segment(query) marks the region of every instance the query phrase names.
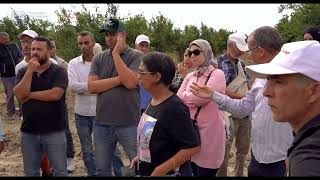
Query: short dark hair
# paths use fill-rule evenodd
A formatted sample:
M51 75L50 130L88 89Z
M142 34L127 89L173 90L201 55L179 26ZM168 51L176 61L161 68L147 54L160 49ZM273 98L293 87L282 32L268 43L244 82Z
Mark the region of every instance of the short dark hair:
M35 37L33 41L37 41L46 42L47 46L48 49L52 49L53 47L51 42L47 37L39 36L37 37Z
M95 43L95 37L91 32L87 31L82 31L77 35L82 37L85 36L90 36Z
M275 28L268 26L263 26L253 31L251 35L252 35L255 43L256 48L257 47L259 46L265 49L270 53L278 52L280 51L283 44L281 36L278 30Z
M152 52L145 54L142 59L143 64L145 65L148 71L152 72L157 73L157 72L161 74L161 80L159 81L168 86L172 84L172 81L174 77L176 69L175 64L172 58L168 55L164 53L158 52Z
M52 47L52 48L56 48L56 45L54 39L52 37L48 37L49 41L50 40Z

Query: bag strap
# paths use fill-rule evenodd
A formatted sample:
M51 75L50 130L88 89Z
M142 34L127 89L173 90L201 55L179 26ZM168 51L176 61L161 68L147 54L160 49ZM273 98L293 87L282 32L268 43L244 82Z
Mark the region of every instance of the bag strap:
M196 113L194 117L194 120L197 121L197 117L202 107L203 106L199 106L197 109ZM215 69L211 71L206 80L204 85L206 85L208 81L209 80L211 75L214 70L217 70Z

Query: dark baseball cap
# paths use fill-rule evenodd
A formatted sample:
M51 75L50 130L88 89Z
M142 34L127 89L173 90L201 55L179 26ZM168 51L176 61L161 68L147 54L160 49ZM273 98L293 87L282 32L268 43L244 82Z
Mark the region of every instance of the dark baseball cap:
M117 19L111 18L109 19L108 19L105 23L103 27L100 31L100 33L105 32L125 32L124 23Z

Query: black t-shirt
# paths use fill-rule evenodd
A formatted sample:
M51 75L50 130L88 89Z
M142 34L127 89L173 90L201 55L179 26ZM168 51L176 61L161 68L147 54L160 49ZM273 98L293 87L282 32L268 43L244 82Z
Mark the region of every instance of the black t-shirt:
M197 139L195 130L193 126L192 121L190 118L190 114L189 109L178 96L174 94L170 97L158 105L157 106L153 106L150 104L145 113L153 118L157 120L154 126L152 134L150 140L149 145L151 160L150 168L145 168L152 172L153 169L164 162L169 159L179 151L179 150L198 146L200 144ZM191 168L186 161L180 168L185 167L190 169L187 170L185 169L181 170L187 173L191 173Z
M21 131L30 133L35 134L44 134L48 133L61 131L65 129L66 125L65 116L66 107L65 106L65 94L57 101L50 101L52 102L45 101L41 101L32 99L22 104L23 120L21 127ZM33 74L30 92L48 90L54 87L58 87L62 88L66 90L68 84L68 80L67 73L65 69L57 65L52 63L48 69L39 75L35 72ZM16 84L18 84L22 79L26 71L27 67L24 67L18 71L16 79Z

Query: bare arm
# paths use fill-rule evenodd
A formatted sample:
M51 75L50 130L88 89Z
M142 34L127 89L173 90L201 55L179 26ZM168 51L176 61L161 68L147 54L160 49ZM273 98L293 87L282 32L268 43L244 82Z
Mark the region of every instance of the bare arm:
M113 55L115 66L117 70L119 77L119 78L121 82L125 87L129 89L133 89L137 87L138 81L138 79L137 74L127 67L125 63L122 60L119 54L114 54L113 52Z
M53 87L52 89L40 91L35 91L30 93L30 99L33 99L41 101L58 101L63 95L65 91L63 88L57 87Z
M32 76L33 72L27 70L24 75L21 81L14 87L13 92L15 96L19 99L23 99L27 98L30 94L30 90L31 86Z
M96 76L89 75L88 80L88 91L92 94L96 94L101 93L118 86L121 85L120 79L119 76L114 77L112 78L104 79L100 79L98 78L100 77Z
M122 32L119 32L117 36L117 42L115 47L112 52L112 54L114 61L115 66L119 76L119 78L121 82L125 87L129 89L133 89L137 87L138 81L138 77L136 73L134 72L125 64L120 56L121 51L126 47L125 41L126 33Z
M13 92L15 96L22 100L28 98L30 94L30 90L31 86L33 72L37 71L36 70L40 65L38 61L36 59L32 58L33 59L30 59L28 63L28 67L23 77L19 83L14 87ZM22 74L17 74L17 79L20 79L21 75ZM20 70L19 72L21 72Z
M180 150L172 157L155 168L151 175L152 176L161 176L165 175L172 170L174 170L185 162L190 159L190 157L199 152L200 150L200 146L195 147L186 149L182 149Z

